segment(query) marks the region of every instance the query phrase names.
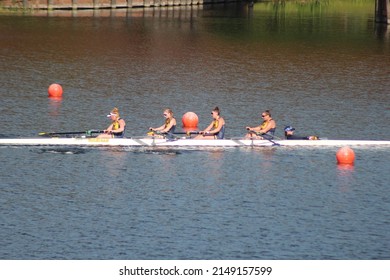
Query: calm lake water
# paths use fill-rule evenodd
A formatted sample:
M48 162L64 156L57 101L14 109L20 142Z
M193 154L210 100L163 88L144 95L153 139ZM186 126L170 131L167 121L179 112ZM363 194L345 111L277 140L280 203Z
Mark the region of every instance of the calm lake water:
M35 136L42 131L75 131L104 128L109 125L106 114L116 105L127 122L127 136L144 136L148 127L163 124L163 108L172 107L179 123L184 112L192 111L198 113L200 129L210 124L210 109L218 105L227 123L226 137L245 135L245 126L259 124L262 110L270 109L278 125L277 136L282 137L284 125L293 125L299 134L314 134L331 139L359 139L390 140L390 44L388 30L374 23L374 1L346 2L330 1L326 4L293 4L255 3L253 10L244 4L149 9L89 11L24 14L0 14L0 89L1 137ZM354 148L356 159L354 166L338 166L334 157L338 148L295 148L287 147L208 149L101 149L38 147L0 147L0 259L390 259L390 239L389 148ZM57 101L46 96L50 83L60 83L64 90L64 97Z

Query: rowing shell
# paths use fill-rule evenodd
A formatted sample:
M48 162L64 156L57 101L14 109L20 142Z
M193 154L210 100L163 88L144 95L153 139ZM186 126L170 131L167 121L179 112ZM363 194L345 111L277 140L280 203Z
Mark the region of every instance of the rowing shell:
M54 138L0 138L0 146L115 146L138 147L152 146L175 147L234 147L257 146L314 146L390 146L390 141L372 140L276 140L272 141L266 140L234 139L207 140L197 139L180 139L172 141L166 139L156 138L114 138L110 139L100 138Z

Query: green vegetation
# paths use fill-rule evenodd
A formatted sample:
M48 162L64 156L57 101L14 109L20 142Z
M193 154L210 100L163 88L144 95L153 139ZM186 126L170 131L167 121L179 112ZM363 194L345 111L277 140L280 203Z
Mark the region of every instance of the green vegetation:
M355 12L360 13L365 11L370 13L374 13L375 0L292 0L290 1L280 1L260 2L254 5L254 11L275 11L282 12L287 15L288 14L293 14L305 12L334 12L343 13L343 12L354 13Z

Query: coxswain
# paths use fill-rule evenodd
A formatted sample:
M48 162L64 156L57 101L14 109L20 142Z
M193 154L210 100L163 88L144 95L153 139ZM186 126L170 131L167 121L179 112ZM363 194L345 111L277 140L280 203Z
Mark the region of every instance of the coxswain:
M295 130L296 129L291 126L286 126L284 129L285 134L285 138L288 140L319 140L319 137L314 135L310 136L304 136L294 135Z

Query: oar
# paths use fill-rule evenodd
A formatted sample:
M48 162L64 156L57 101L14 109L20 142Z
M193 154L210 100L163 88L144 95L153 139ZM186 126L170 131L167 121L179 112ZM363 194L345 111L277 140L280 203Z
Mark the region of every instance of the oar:
M192 134L200 134L200 132L198 131L179 132L170 133L157 131L150 130L147 134L147 135L152 136L154 135L152 134L163 135L185 135L190 136Z
M66 135L79 134L83 134L90 135L94 133L104 133L104 131L98 130L88 130L88 131L66 132L41 132L37 135L41 136L45 136L62 135Z
M200 131L190 131L186 132L176 132L172 134L184 135L182 134L187 135L196 134L200 134Z
M272 140L274 137L275 136L266 133L264 134L259 135L264 138L263 139L270 141L272 143L277 146L280 146L280 144L275 142Z
M271 140L275 137L273 135L266 133L262 133L264 134L251 130L247 129L250 133L254 133L255 135L260 136L264 139L269 141L275 145L280 146L280 144L275 142L275 141Z

